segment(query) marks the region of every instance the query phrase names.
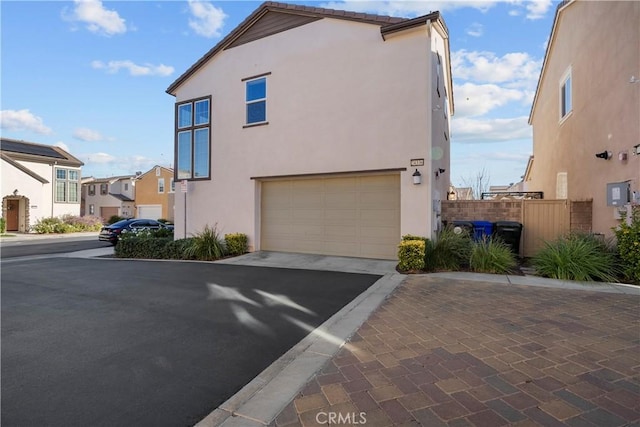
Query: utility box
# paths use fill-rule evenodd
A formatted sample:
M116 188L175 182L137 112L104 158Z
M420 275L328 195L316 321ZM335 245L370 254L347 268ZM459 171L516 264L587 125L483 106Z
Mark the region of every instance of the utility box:
M630 203L630 183L626 182L620 183L607 183L607 206L623 206Z

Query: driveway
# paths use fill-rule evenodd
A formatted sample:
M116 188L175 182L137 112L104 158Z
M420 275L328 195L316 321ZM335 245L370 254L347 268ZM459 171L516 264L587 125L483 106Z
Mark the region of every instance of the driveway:
M98 259L51 258L42 260L3 262L1 299L2 311L2 425L103 426L186 426L195 424L241 388L318 326L378 280L378 275L202 263L137 261Z

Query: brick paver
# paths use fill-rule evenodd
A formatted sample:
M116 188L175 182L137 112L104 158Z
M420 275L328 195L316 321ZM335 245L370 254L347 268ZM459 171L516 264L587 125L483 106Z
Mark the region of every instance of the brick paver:
M275 427L329 425L408 426L532 426L575 425L618 426L640 424L640 300L637 296L583 291L446 280L426 275L408 276L389 299L371 315L349 342L307 385L271 425ZM326 415L333 412L342 416L329 423Z

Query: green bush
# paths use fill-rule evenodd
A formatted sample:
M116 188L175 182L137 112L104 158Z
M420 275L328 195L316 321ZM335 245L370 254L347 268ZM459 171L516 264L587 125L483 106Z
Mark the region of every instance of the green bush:
M468 266L471 249L472 241L468 233L464 232L457 234L452 226L447 226L437 233L435 241L427 239L425 249L425 271L448 270L459 270Z
M538 274L545 277L566 280L616 282L619 272L619 268L615 254L607 244L592 235L578 234L572 234L549 242L545 242L544 246L532 259L532 264Z
M246 253L248 250L248 235L241 233L233 233L224 235L224 237L228 255L240 255Z
M398 257L399 261L398 268L401 271L418 271L424 269L425 249L425 240L402 240L398 247Z
M221 238L217 229L217 224L213 228L207 225L206 225L202 232L197 233L192 239L189 245L185 249L185 255L190 258L201 260L216 260L226 256L226 249L224 239Z
M620 226L614 229L617 242L617 252L624 265L623 272L627 279L637 284L640 284L640 209L635 209L632 216L630 225L623 221Z
M33 231L39 234L43 234L54 233L57 226L59 227L62 222L61 218L51 217L49 218L41 218L31 227Z
M174 239L165 237L159 238L151 238L144 236L137 236L133 235L119 240L115 247L114 252L116 257L123 258L159 259L165 259L169 258L168 254L167 247Z
M511 272L517 265L517 261L509 246L499 239L493 238L486 238L473 243L470 256L469 264L472 271L477 272L499 274L505 274Z
M5 234L6 232L6 220L4 217L0 217L0 234Z
M126 218L117 215L113 215L107 220L107 224L110 225L111 225Z

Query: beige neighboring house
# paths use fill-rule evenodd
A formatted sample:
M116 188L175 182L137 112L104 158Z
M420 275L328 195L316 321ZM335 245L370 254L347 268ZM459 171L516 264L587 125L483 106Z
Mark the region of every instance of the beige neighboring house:
M93 215L98 216L107 221L110 217L115 215L126 218L131 218L135 217L135 191L136 175L127 175L108 178L90 178L82 182L82 193L84 210L83 215Z
M156 165L148 171L137 176L136 181L136 218L155 219L165 219L172 222L174 217L174 197L175 189L173 169Z
M1 176L2 216L6 221L7 231L28 232L41 218L57 217L68 214L76 216L80 214L80 187L82 162L60 147L6 138L0 138Z
M524 179L526 191L544 191L544 199L593 200L593 232L612 236L612 228L619 224L621 212L640 202L640 80L640 1L593 1L575 0L562 2L558 6L529 121L533 128L533 156L530 161Z
M440 201L446 198L450 180L449 133L453 102L448 29L438 11L412 19L399 18L280 3L265 2L166 89L176 100L175 163L177 181L187 180L186 193L176 190L175 211L176 237L182 237L216 224L222 233L239 232L248 234L250 249L390 259L395 259L402 234L430 236L440 227Z

